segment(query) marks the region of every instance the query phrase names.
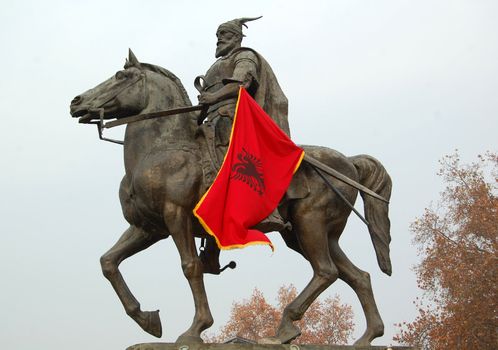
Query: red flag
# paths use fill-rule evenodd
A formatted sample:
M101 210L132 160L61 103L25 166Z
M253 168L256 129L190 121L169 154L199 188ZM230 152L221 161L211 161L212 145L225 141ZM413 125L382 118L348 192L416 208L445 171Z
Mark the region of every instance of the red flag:
M287 189L294 173L299 166L304 156L304 151L295 145L290 139L275 123L246 91L242 86L239 93L231 134L229 146L222 165L214 182L195 207L194 214L199 220L207 232L215 238L220 249L239 248L255 244L268 244L273 249L271 241L261 232L251 228L265 218L276 208Z

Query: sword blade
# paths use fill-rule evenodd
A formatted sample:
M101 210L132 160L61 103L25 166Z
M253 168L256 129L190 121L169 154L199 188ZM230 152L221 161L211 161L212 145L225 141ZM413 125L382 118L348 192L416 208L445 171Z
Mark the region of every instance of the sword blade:
M384 198L371 190L334 169L315 159L305 154L304 158L303 160L318 168L326 173L331 176L371 196L384 202L389 204L389 201Z

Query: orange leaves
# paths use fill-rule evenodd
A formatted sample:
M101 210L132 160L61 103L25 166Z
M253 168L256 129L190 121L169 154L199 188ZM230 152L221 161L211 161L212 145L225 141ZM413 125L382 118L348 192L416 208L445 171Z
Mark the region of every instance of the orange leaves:
M231 311L231 317L227 324L223 326L217 335L205 337L208 342L223 342L236 336L253 340L274 335L279 323L282 311L297 295L297 291L294 285L280 287L277 297L277 306L270 305L259 290L255 288L250 298L239 302L234 302ZM296 324L301 328L302 334L295 342L313 344L346 344L351 336L354 328L352 307L348 305L342 304L339 297L335 296L334 298L328 298L322 301L318 300L313 303L305 314L304 318Z
M478 161L469 165L462 165L457 154L444 157L439 175L443 177L446 184L437 209L425 209L425 213L410 226L414 236L414 242L418 247L423 260L416 268L419 287L426 292L424 299L430 303L424 306L420 300L415 303L419 306L419 315L412 323L398 325L400 332L396 339L404 343L422 346L425 349L495 349L498 342L497 330L498 324L498 154L488 153L478 157Z
M258 339L264 337L270 336L273 329L272 327L277 324L280 316L278 312L272 305L268 304L261 291L255 288L250 299L239 302L233 302L230 321L224 326L220 334L215 339L221 342L235 336L238 336L249 339Z

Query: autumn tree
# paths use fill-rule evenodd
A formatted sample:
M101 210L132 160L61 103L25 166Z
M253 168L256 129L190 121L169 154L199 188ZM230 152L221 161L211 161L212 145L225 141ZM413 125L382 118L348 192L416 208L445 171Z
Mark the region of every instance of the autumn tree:
M457 154L443 158L439 174L444 180L446 187L436 208L426 209L424 214L412 224L411 228L422 259L416 270L418 285L424 292L424 296L416 301L420 313L413 322L400 324L400 330L395 340L412 345L417 345L424 349L447 350L466 350L473 349L486 350L498 349L498 190L498 154L489 153L479 157L478 161L469 165L462 165Z
M292 284L289 286L283 286L279 289L276 306L269 304L266 300L262 292L255 288L250 298L239 302L233 302L230 320L220 330L217 334L205 337L207 342L223 342L236 336L252 340L257 340L264 337L272 336L278 327L283 309L297 296L297 289ZM339 297L335 297L322 300L317 300L313 303L305 314L302 320L296 323L302 331L302 335L295 340L296 343L321 344L346 344L351 336L354 329L352 306L342 304Z

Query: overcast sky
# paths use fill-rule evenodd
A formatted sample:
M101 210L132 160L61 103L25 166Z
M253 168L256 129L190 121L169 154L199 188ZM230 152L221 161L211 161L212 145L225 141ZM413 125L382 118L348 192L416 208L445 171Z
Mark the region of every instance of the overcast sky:
M207 70L214 60L215 30L220 23L239 17L264 16L261 20L249 23L244 44L257 50L270 62L290 103L290 124L295 143L328 146L349 155L367 153L378 158L392 175L394 186L391 204L393 277L384 276L379 269L366 227L353 215L340 242L348 255L359 267L371 273L375 296L386 326L386 335L375 344L391 344L396 322L413 319L416 313L412 301L419 293L412 267L418 260L408 226L438 196L443 184L436 174L440 157L459 149L464 161L474 160L477 154L497 149L498 111L498 2L473 0L421 1L208 1L1 1L0 23L1 71L0 81L2 170L0 176L2 232L0 236L0 341L3 347L15 349L122 349L134 343L156 341L126 316L115 293L100 273L99 258L119 237L127 225L121 214L117 191L123 170L121 146L99 141L92 126L79 125L69 116L69 103L74 96L100 83L122 68L129 46L140 60L164 66L180 78L196 104L193 78ZM301 290L313 274L306 260L288 250L277 234L269 234L277 249L273 254L266 246L222 253L222 262L237 261L238 269L205 278L216 329L227 321L232 300L248 297L256 285L273 302L279 285L293 283ZM169 238L123 263L122 273L145 310L161 309L164 341L174 341L191 323L194 304L173 243ZM337 281L323 295L339 294L342 300L353 305L357 324L356 337L364 331L364 320L358 300L344 283Z

